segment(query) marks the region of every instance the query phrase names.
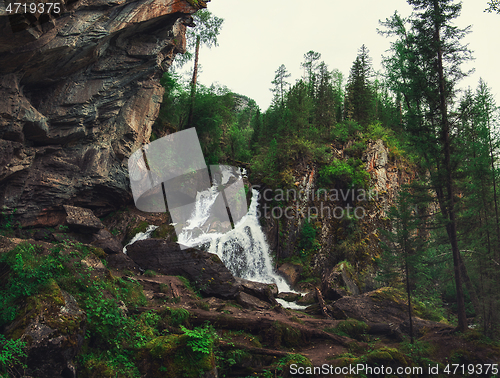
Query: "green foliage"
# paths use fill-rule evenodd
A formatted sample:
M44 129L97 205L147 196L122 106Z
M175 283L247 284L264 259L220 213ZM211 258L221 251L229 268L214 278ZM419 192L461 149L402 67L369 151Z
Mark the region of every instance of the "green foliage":
M491 0L488 2L488 6L489 6L486 10L486 11L491 12L495 12L500 14L500 0Z
M279 321L275 321L270 329L266 330L264 335L264 339L270 343L273 347L277 347L283 345L290 348L299 346L302 341L302 334L300 330Z
M0 290L0 326L7 324L13 321L17 314L19 301L27 297L40 293L49 283L52 278L60 276L69 272L62 264L63 261L59 255L55 253L45 256L41 256L38 252L38 247L27 243L22 243L11 251L0 256L0 262L8 265L10 272L10 277L8 281Z
M11 235L14 229L14 216L17 211L17 208L12 209L9 213L4 205L3 209L0 214L0 231L2 235Z
M281 358L274 366L275 371L284 374L289 373L291 365L295 365L298 367L313 367L312 362L306 357L300 354L296 353L291 353L286 356Z
M404 151L401 146L402 144L400 139L403 139L401 135L399 139L393 130L383 126L381 122L375 122L368 125L366 133L366 138L373 140L382 140L387 148L389 149L389 153L391 157L398 157L404 154Z
M192 350L193 352L208 355L213 352L213 346L217 336L212 326L207 325L203 327L198 327L192 330L187 329L183 325L181 328L185 335L188 337L187 344Z
M0 373L5 374L3 373L9 374L14 372L17 367L24 368L26 367L25 360L27 356L25 349L26 349L27 343L23 341L19 340L12 340L8 339L2 334L0 334Z
M144 272L144 276L149 277L154 277L158 274L157 273L151 270L147 270Z
M222 377L226 376L224 372L229 371L235 365L241 364L241 363L250 359L251 355L246 350L240 349L233 349L222 352L218 351L216 356L217 362L217 368L220 375Z
M371 59L368 54L368 49L363 45L360 49L351 70L346 89L346 118L353 120L361 124L367 124L373 121L376 115L376 111L375 107L376 101L376 94L371 80L372 74L372 68Z
M171 308L167 307L164 311L168 315L169 319L169 323L173 326L177 327L183 324L187 325L187 321L188 321L190 315L188 310L181 308Z
M345 143L354 138L360 135L365 128L356 122L351 120L346 120L336 124L331 131L331 138L342 143Z
M350 159L348 162L341 160L334 160L331 164L324 167L319 171L319 185L326 187L337 182L343 187L359 189L366 189L369 183L370 175L364 168L363 164L360 160Z
M309 220L305 220L301 230L298 247L299 251L299 255L303 258L306 258L310 253L315 251L319 249L319 243L316 239L316 230Z

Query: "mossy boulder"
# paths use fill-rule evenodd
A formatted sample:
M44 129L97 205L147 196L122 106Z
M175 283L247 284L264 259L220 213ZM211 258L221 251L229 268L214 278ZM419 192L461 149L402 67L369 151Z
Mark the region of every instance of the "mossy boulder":
M163 239L169 242L176 242L177 240L177 235L175 231L175 227L173 225L169 224L161 224L158 228L154 230L151 236L154 238Z
M86 328L86 315L71 295L61 290L55 280L51 279L39 294L28 297L19 309L18 314L14 321L6 327L5 334L12 339L20 339L27 342L27 374L42 378L47 377L74 377L75 371L73 360L81 348L84 339Z
M279 321L275 321L272 327L267 328L263 330L261 335L265 342L274 348L279 348L277 347L284 346L290 348L296 347L303 344L306 340L300 330L288 324L283 323Z
M212 349L209 353L195 352L188 344L190 336L173 334L175 335L161 336L156 338L147 343L137 354L137 360L140 361L139 366L140 373L145 376L153 378L172 378L183 377L188 378L193 377L203 377L208 378L217 376L216 370L215 357Z

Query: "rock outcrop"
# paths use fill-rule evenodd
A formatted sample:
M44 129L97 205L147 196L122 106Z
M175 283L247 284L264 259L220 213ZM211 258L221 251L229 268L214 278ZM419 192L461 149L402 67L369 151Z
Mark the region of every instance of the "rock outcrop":
M179 244L175 243L169 243L161 239L147 239L137 241L127 247L127 253L130 258L144 270L151 270L166 275L181 275L187 278L196 285L197 289L204 294L209 296L213 295L222 298L234 298L240 289L234 277L217 255L212 254L195 248L189 248L181 250Z
M152 125L157 116L164 91L159 82L160 77L170 66L176 54L185 52L185 26L192 26L192 14L206 5L203 1L171 0L127 0L119 1L97 0L86 1L62 0L57 14L54 8L50 14L8 14L6 8L7 2L0 3L0 197L6 214L13 213L23 226L49 226L61 224L66 216L62 204L89 207L99 216L131 199L126 166L126 158L142 144L149 140Z

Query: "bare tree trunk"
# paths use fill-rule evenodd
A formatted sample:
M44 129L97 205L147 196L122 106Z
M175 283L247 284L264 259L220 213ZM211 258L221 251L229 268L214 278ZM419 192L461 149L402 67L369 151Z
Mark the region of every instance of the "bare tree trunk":
M476 292L474 288L471 280L467 272L467 269L464 262L462 257L460 255L460 265L462 277L466 287L470 295L473 306L476 313L476 316L480 317L481 312L481 308Z
M197 36L196 44L195 57L193 72L192 80L191 83L190 106L189 110L188 123L188 128L192 126L194 110L195 99L196 91L197 80L198 68L199 57L200 41L200 36Z
M406 281L408 300L408 312L409 316L410 336L410 340L411 344L415 344L414 343L413 320L412 313L411 292L409 276L409 272L408 261L405 262L406 280ZM408 256L406 254L406 259L407 261Z

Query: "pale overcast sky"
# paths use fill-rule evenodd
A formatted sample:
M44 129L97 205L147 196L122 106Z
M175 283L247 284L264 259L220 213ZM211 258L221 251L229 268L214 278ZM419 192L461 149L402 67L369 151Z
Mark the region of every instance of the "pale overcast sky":
M338 68L346 77L362 43L368 47L376 70L381 70L381 57L390 46L390 40L378 34L379 22L391 16L396 10L404 16L409 15L412 9L405 0L355 0L351 1L321 0L310 2L295 0L213 0L207 5L210 11L225 20L218 40L220 45L211 49L202 48L200 52L200 63L203 68L198 80L204 84L218 83L226 86L231 90L254 99L263 111L271 104L272 94L269 89L277 68L283 63L292 75L289 82L293 83L303 74L300 65L306 52L312 50L319 52L330 69ZM472 24L472 33L465 38L475 58L466 68L475 68L475 74L461 82L461 87L471 86L474 90L480 77L486 81L496 96L497 105L500 105L500 77L497 64L500 60L500 14L484 13L488 0L464 0L462 14L455 22L460 28Z

